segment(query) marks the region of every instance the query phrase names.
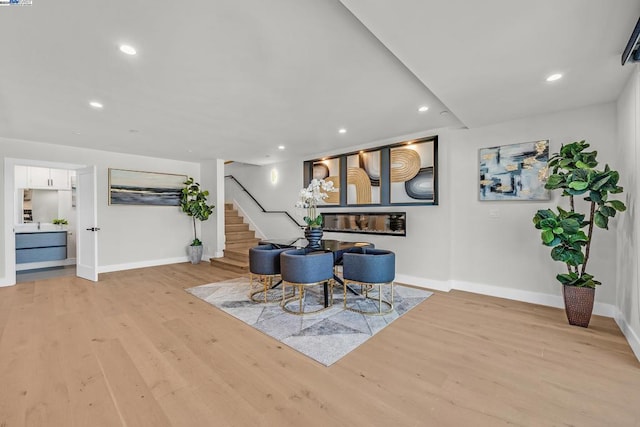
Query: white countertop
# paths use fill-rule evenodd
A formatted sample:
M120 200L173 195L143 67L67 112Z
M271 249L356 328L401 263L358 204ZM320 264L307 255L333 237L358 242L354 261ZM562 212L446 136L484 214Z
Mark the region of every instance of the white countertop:
M29 223L27 224L20 224L14 225L14 233L32 233L55 232L67 232L67 225L60 226L55 224L49 223L41 223L38 229L38 223Z

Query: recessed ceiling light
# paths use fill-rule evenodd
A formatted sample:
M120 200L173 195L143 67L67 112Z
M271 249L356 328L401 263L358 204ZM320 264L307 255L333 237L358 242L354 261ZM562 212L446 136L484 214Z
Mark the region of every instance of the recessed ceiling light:
M129 133L139 133L139 130L137 129L129 129Z
M552 82L558 80L562 78L562 74L556 73L557 74L553 74L547 77L546 80L548 82Z
M103 108L103 104L97 101L90 101L89 104L92 107L96 109L101 109Z
M337 131L341 134L344 134L348 131L344 128L342 128Z
M119 50L124 53L128 55L136 55L137 52L135 48L129 45L124 44L119 46Z
M285 148L285 146L283 145L279 145L277 148L280 150L284 150Z
M421 106L418 109L419 112L425 112L429 110L428 106L423 106L425 105Z

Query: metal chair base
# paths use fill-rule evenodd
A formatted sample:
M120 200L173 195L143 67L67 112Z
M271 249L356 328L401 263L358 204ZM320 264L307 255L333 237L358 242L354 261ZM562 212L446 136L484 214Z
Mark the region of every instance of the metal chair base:
M394 286L393 282L379 283L372 283L360 282L352 280L344 279L343 290L343 305L344 309L365 315L385 315L391 313L394 309ZM361 310L347 305L347 295L348 283L360 285L361 289L361 296L366 299L377 303L378 311L373 311ZM382 297L382 286L389 285L391 289L391 301L388 301ZM369 296L369 292L374 288L372 287L377 287L378 297L373 297Z
M274 278L280 275L264 275L249 273L250 284L249 285L249 297L253 302L262 303L277 302L282 299L282 295L273 296L269 297L268 291L274 287L273 282Z
M282 298L281 307L285 312L296 315L307 315L319 313L333 307L333 290L334 282L332 278L331 280L311 283L295 283L283 281L282 283L283 289L283 296ZM305 287L319 285L323 285L327 283L329 287L329 301L327 306L317 310L309 311L304 311ZM290 285L294 288L293 297L286 297L286 286ZM288 304L297 300L299 305L297 311L288 307ZM296 287L298 289L297 296L295 291Z

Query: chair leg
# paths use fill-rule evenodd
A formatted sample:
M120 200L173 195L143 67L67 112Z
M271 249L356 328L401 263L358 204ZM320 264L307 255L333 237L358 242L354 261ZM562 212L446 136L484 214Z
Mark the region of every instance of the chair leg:
M302 313L303 313L303 301L305 294L304 296L304 291L302 287L302 286L299 285L299 291L300 295L299 302L299 312Z

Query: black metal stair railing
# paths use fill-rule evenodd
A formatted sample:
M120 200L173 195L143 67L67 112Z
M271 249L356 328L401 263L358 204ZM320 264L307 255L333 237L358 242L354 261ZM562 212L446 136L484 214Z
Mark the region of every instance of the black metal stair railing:
M305 228L305 225L299 224L297 220L287 211L280 211L266 210L254 196L232 175L227 175L224 177L232 180L250 197L261 210L263 213L272 214L283 214L287 216L296 226L301 228Z

